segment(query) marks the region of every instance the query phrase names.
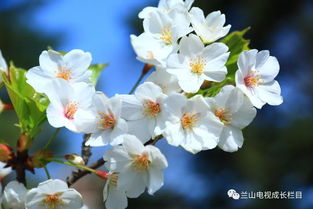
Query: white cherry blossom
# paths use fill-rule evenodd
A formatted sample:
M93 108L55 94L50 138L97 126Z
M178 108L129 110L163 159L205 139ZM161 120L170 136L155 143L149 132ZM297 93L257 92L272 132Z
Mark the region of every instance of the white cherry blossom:
M232 25L228 25L224 27L225 21L225 16L223 13L222 15L220 11L215 11L211 13L206 17L205 17L203 12L200 8L196 7L193 7L190 11L190 19L193 27L197 35L201 37L202 41L205 43L210 43L215 41L227 35Z
M221 43L214 43L207 46L204 46L199 37L195 35L191 34L187 37L183 37L179 45L180 54L171 54L167 61L167 71L177 77L179 85L184 91L189 93L193 93L197 92L202 84L205 80L219 82L224 80L227 73L227 69L225 65L229 55L228 48L225 44Z
M236 73L236 86L243 91L245 95L249 98L253 105L258 108L261 109L263 105L267 103L270 105L280 105L283 101L281 94L281 89L279 83L274 79L279 72L280 67L276 57L270 56L269 51L265 50L259 52L255 49L252 50L245 51L240 54L238 61L238 69Z
M189 152L196 153L202 150L212 149L217 146L219 137L224 125L222 122L216 120L214 115L209 110L209 108L205 101L203 97L198 95L188 99L183 95L179 94L172 94L165 100L164 105L166 109L168 117L168 121L166 121L165 128L163 135L167 140L170 145L177 146L181 146Z
M37 188L33 188L27 193L26 202L26 208L33 209L53 208L58 209L56 208L69 209L75 209L83 207L83 203L81 195L74 189L68 188L67 183L63 181L58 179L51 179L46 181L39 184Z
M6 62L2 54L1 49L0 51L0 71L7 72L8 71L8 67ZM2 77L0 73L0 84L2 81Z
M171 11L172 9L176 9L182 12L187 12L191 7L194 1L195 0L160 0L158 6L159 7L147 7L142 10L139 14L139 18L143 19L148 17L148 16L151 12L158 11L166 13Z
M177 43L178 39L186 35L192 31L189 18L184 14L176 10L171 10L171 12L165 13L158 11L151 12L147 18L145 18L143 24L145 33L142 34L138 37L131 35L131 40L133 47L137 55L137 59L141 61L149 64L158 66L165 67L166 59L170 54L177 51L178 47Z
M8 183L4 190L2 198L2 208L5 209L25 209L25 202L26 198L27 190L23 184L16 181L12 181Z
M81 50L75 49L69 52L63 56L58 52L52 50L44 51L41 54L39 58L39 66L31 68L26 75L27 81L37 92L42 93L46 93L46 89L50 84L50 80L61 79L67 81L71 83L82 82L90 82L89 78L91 75L91 71L87 69L90 66L92 58L90 53Z
M145 80L148 82L152 82L159 86L162 90L164 94L169 95L169 94L177 92L177 93L182 91L178 83L178 81L176 77L168 73L165 69L158 67L157 66L156 71L152 72L152 74Z
M145 32L138 36L132 35L130 36L132 45L134 50L137 55L137 59L142 62L145 63L155 66L165 66L165 63L166 59L170 53L172 53L173 49L171 46L167 46L163 44L162 40L159 40L155 38L152 34Z
M157 147L150 145L144 146L141 141L132 135L125 135L124 140L122 146L116 146L107 151L104 156L104 160L106 161L105 166L111 171L119 173L119 182L121 187L125 189L127 196L131 198L135 198L144 192L146 187L148 188L148 193L152 195L163 186L163 170L168 166L166 158L164 156Z
M103 200L105 201L105 205L107 209L124 209L126 208L128 204L125 190L122 188L120 188L119 181L119 174L110 172L103 191Z
M121 105L122 107L121 99L118 97L106 98L102 93L98 93L94 95L93 104L94 108L92 113L91 118L77 121L77 125L78 129L86 133L91 133L90 137L86 143L87 146L104 146L108 144L115 145L119 144L123 141L120 136L127 133L128 127L126 121L120 117L121 113ZM78 112L76 117L84 118L84 115L79 114L86 114L83 112Z
M136 136L144 143L148 141L151 137L153 138L161 134L161 127L164 123L163 106L163 102L166 97L161 88L155 84L151 82L145 82L138 87L133 95L120 95L122 102L122 110L121 114L122 118L126 119L128 126L128 133L132 134Z
M47 110L47 118L50 125L56 128L65 127L74 132L82 132L77 127L77 123L81 123L81 121L86 119L92 117L92 99L95 93L95 90L93 86L84 82L71 84L62 79L57 79L52 82L47 89L46 93L50 101Z
M224 127L220 136L218 146L225 151L229 152L233 152L238 150L238 148L241 148L243 144L244 138L243 139L242 129L249 125L255 117L257 112L247 97L243 94L241 90L230 85L226 85L214 98L206 98L211 110L214 114L216 116L216 120L220 121L224 123Z

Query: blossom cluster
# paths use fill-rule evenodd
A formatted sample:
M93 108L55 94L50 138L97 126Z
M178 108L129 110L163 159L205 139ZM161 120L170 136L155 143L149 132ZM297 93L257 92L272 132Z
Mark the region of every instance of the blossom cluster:
M103 197L107 209L123 209L127 207L127 198L136 198L146 191L152 195L163 186L163 171L168 165L166 158L154 144L163 137L169 145L180 147L194 154L204 150L209 150L218 147L227 152L233 152L242 147L244 140L242 130L252 122L257 112L256 108L261 109L265 104L278 105L282 103L281 91L278 82L274 80L279 71L279 64L276 58L270 55L269 51L247 50L241 53L237 61L238 69L233 76L233 82L224 82L229 73L226 65L231 53L227 45L218 40L228 35L231 25L225 25L225 15L216 10L205 16L200 8L192 7L193 0L160 0L158 7L147 7L138 14L143 21L144 32L138 36L131 35L130 39L138 60L150 67L155 67L155 71L142 83L138 86L133 94L117 94L110 98L101 92L96 91L90 79L91 73L89 69L92 59L91 53L76 49L64 54L51 50L43 51L39 58L39 65L30 69L26 74L27 82L36 92L47 96L50 102L46 111L47 119L50 125L56 128L64 127L75 133L83 133L91 135L84 145L94 147L112 145L103 157L107 171ZM2 202L4 206L10 204L12 199L23 199L15 202L22 203L14 208L70 208L74 209L83 207L82 198L76 190L70 189L62 180L49 180L28 191L20 184L16 182L9 183L4 191ZM222 83L217 94L207 98L199 93L204 84ZM7 68L4 60L0 58L0 69L5 72Z

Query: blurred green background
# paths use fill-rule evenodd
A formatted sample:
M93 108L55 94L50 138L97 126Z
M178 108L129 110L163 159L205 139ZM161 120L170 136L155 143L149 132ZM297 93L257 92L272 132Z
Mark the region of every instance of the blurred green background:
M232 30L241 30L249 26L253 27L247 36L251 41L251 48L268 49L280 61L281 69L278 79L281 85L284 102L280 107L265 106L258 114L254 122L244 130L245 140L244 147L235 153L227 153L217 149L192 155L176 148L170 147L163 141L158 145L168 158L170 167L166 171L164 187L152 197L144 195L137 199L129 199L129 208L144 209L265 209L308 209L313 208L313 130L313 81L313 0L293 0L289 1L277 0L196 0L194 5L202 8L206 14L215 10L220 10L226 14L227 23L232 25ZM116 93L127 93L139 75L142 64L137 61L129 43L129 35L133 33L139 35L142 31L142 24L136 14L147 5L157 5L157 1L145 0L118 0L114 1L92 0L87 2L82 0L55 1L33 0L0 0L0 47L7 61L13 60L18 67L28 68L38 65L38 56L48 45L58 50L68 51L73 48L80 48L94 54L94 63L110 62L110 66L103 73L98 88L110 96ZM245 191L302 191L302 199L292 200L233 200L227 197L227 189L234 189L238 192ZM89 176L74 185L83 195L90 209L104 208L102 201L102 190L104 182L93 176ZM80 153L81 135L75 135L63 130L53 144L56 154L74 153ZM18 129L14 125L16 118L14 112L5 112L0 115L0 138L14 145L18 136ZM72 170L56 165L49 165L54 178L65 178ZM42 146L52 130L47 123L36 141L35 148ZM36 170L37 176L27 175L31 186L45 179L42 171ZM95 153L91 160L95 160L103 154L104 148L94 148ZM3 87L0 93L1 100L9 102ZM15 178L13 173L8 179Z

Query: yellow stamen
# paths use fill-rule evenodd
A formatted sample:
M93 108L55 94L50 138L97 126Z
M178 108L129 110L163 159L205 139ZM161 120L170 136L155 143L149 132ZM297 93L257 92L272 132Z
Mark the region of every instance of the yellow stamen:
M231 124L232 117L231 119L231 117L232 115L229 110L221 108L217 108L215 111L215 116L219 118L221 122L223 122L225 125L230 124Z
M160 39L167 45L171 45L172 43L172 36L171 27L169 24L168 26L164 26L162 30L161 31L161 35Z
M43 201L44 204L46 209L58 209L62 206L66 205L66 203L59 197L63 194L62 192L58 192L54 194L46 194L46 197Z
M132 164L133 168L139 171L147 171L151 162L149 161L149 157L147 153L144 153L140 155L136 155L133 157L133 161Z
M262 79L260 79L260 77L256 75L255 74L254 72L250 72L247 76L244 77L244 82L246 87L251 88L252 88L259 85L261 82L262 84Z
M112 174L111 174L109 178L109 182L110 186L117 187L118 179L118 177L119 179L118 174L114 173Z
M154 117L158 115L161 111L160 104L151 100L146 100L143 105L144 109L144 113L143 114L149 118L150 117Z
M181 121L182 127L186 130L190 130L197 125L196 123L199 119L199 114L196 114L186 113L182 116Z
M77 111L78 107L78 103L74 102L71 102L67 104L64 111L64 115L67 119L72 120L74 119L74 116Z
M106 114L102 112L99 112L99 114L101 118L98 122L100 124L99 128L102 129L113 129L116 123L116 120L114 115L112 114Z
M192 72L199 75L203 74L205 66L206 66L206 62L208 62L203 57L199 56L198 57L191 59L189 64Z
M72 78L72 74L71 70L65 67L59 67L58 70L58 72L56 76L58 78L60 78L68 81L69 80Z

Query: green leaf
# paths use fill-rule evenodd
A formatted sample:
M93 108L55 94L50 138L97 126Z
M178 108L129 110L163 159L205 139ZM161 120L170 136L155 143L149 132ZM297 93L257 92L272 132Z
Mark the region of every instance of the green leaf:
M100 76L100 74L104 69L105 68L109 65L107 64L93 64L95 65L91 65L88 70L91 70L92 72L92 74L90 78L91 82L95 87Z
M220 41L225 44L229 47L230 55L228 60L226 64L227 70L228 68L228 76L232 76L233 80L234 79L234 75L237 69L237 61L239 56L242 51L249 50L249 48L250 40L245 39L244 36L250 29L250 27L247 28L241 31L236 31L231 33L223 39Z
M20 68L16 68L11 62L10 71L10 76L8 79L6 75L2 75L3 80L12 103L19 120L19 126L21 127L22 131L27 133L31 136L35 136L39 131L39 127L46 119L46 115L45 111L49 102L47 102L47 98L40 94L36 93L30 85L26 83L26 78L25 76L26 70Z

